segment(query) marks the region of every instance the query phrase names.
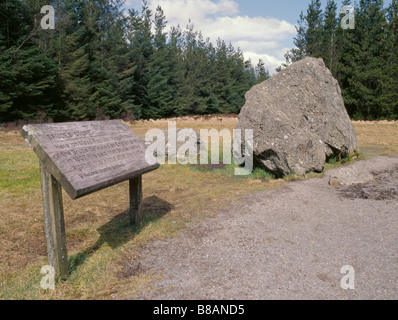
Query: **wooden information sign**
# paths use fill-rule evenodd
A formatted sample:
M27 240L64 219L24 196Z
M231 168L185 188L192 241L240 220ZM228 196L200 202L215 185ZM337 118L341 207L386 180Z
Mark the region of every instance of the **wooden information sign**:
M62 278L68 277L68 263L66 245L61 185L72 199L77 199L100 190L128 180L130 181L130 216L132 224L140 222L141 216L142 188L142 175L158 168L159 164L148 164L145 157L145 143L133 133L127 125L123 124L121 120L81 122L31 125L24 126L21 133L25 140L39 157L40 163L43 202L49 263L54 267L57 275Z

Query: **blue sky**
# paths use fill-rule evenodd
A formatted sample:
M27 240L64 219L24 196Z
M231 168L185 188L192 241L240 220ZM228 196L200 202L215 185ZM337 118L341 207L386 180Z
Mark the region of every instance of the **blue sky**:
M258 60L262 59L271 73L285 60L283 56L293 45L293 39L296 34L295 27L301 10L306 11L311 0L183 0L148 0L149 6L154 11L159 4L163 9L170 26L179 24L183 29L188 23L188 19L192 20L196 30L201 30L205 38L209 37L212 42L216 41L219 37L227 42L231 42L235 48L240 48L243 52L246 59L251 59L253 64L257 64ZM126 0L126 8L141 9L142 0ZM322 0L323 8L325 8L327 0ZM342 0L337 1L340 10ZM384 2L390 4L390 0Z
M240 6L240 10L241 14L246 15L253 17L260 15L261 16L267 17L267 16L280 19L284 19L291 23L295 24L298 18L299 14L301 10L306 10L311 0L281 0L277 1L273 0L238 0L236 1Z
M267 17L267 16L280 19L284 19L293 24L297 21L299 14L301 10L306 11L311 0L277 0L279 1L271 0L235 0L234 2L239 3L239 15L247 15L250 17L262 16ZM141 7L141 0L127 0L128 4L126 7L130 8L134 8L139 10ZM323 0L322 3L325 5L327 1ZM214 0L211 2L219 2Z

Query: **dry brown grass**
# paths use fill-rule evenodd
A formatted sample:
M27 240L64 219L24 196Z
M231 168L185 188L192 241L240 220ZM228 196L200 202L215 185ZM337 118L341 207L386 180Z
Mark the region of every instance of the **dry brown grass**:
M168 129L168 121L176 121L177 129L191 128L198 132L202 129L214 129L218 130L227 129L232 130L235 128L237 121L237 116L224 117L224 118L215 116L210 118L198 117L196 119L192 117L186 117L175 119L168 119L153 121L138 121L131 125L132 130L138 135L144 136L148 130L156 128L157 129L164 130Z
M119 298L132 293L146 284L155 277L147 270L125 273L126 265L138 258L142 247L154 239L173 237L188 223L211 216L222 209L229 201L247 193L259 191L275 186L261 179L255 183L249 178L238 178L229 176L220 172L204 172L180 165L165 165L158 170L144 176L144 210L146 217L144 225L140 227L130 227L127 211L129 204L127 182L72 202L64 192L64 205L68 252L70 257L71 276L66 282L58 284L55 292L45 292L40 287L40 268L46 264L46 249L40 187L40 178L37 158L17 132L0 133L0 165L1 171L0 212L0 293L2 298L7 299L17 298L50 299L110 299L112 294L117 293ZM197 130L201 128L232 128L231 123L181 122L178 127L191 127ZM131 127L138 134L143 134L150 128L166 129L165 124L142 123Z
M373 122L361 121L353 121L361 151L368 156L381 155L388 155L394 153L398 153L398 121L377 121ZM237 116L233 116L221 118L216 116L209 119L200 118L196 120L191 117L180 118L177 122L177 126L179 129L184 128L192 128L197 131L201 129L214 128L218 130L226 128L230 130L236 127L237 120ZM168 120L160 120L156 121L139 121L132 126L132 129L139 135L144 136L147 131L152 128L157 128L163 130L167 129Z
M357 133L357 136L361 151L369 156L380 155L387 155L395 153L398 153L398 122L393 122L383 121L381 122L354 122L354 126Z
M146 215L145 223L140 227L130 227L127 211L129 203L127 182L72 202L64 192L64 207L68 249L70 258L71 276L66 282L58 283L55 291L45 291L40 288L40 268L47 263L40 185L39 167L37 158L17 132L0 132L0 298L7 299L101 299L122 298L148 286L157 277L148 270L138 267L136 263L144 246L156 239L173 237L188 224L214 215L225 207L233 199L237 199L246 194L280 186L284 182L280 180L276 181L262 180L255 177L237 178L219 171L207 172L180 165L165 165L158 170L144 176L144 211ZM355 124L361 149L370 154L398 152L398 124L362 124ZM210 129L234 129L237 118L196 120L188 118L177 123L177 128ZM167 121L147 122L140 121L131 126L136 134L143 136L147 130L155 128L167 129Z

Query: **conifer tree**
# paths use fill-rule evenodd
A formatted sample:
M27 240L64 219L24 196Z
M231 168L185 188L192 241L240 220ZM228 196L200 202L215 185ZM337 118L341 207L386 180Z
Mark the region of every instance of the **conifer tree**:
M153 108L149 104L147 95L147 91L149 78L150 59L152 55L153 51L152 17L152 13L146 0L144 0L142 4L141 17L136 10L130 10L130 23L129 28L132 30L129 41L131 42L134 59L136 67L133 91L135 99L134 104L141 107L141 116L146 119L149 119L154 112Z
M323 18L321 6L321 0L312 0L308 8L306 18L305 16L307 27L305 36L306 42L306 54L316 57L320 57L322 54L322 31Z
M257 81L256 73L251 61L245 61L242 52L220 39L215 46L190 24L183 33L179 26L171 28L169 34L165 32L166 18L160 6L153 15L146 0L142 4L142 11L130 10L127 16L122 13L122 0L2 0L0 6L0 121L23 119L42 119L51 118L55 121L102 119L126 117L133 119L167 117L190 114L223 113L238 112L244 103L244 95ZM52 5L55 9L55 30L42 30L39 26L42 15L39 11L43 5Z
M379 99L382 94L382 84L386 58L386 32L385 34L386 22L382 0L361 0L356 16L356 25L355 30L359 47L356 55L352 58L356 63L351 75L355 79L353 85L356 99L358 102L356 109L355 115L369 120L377 118L380 114L382 106Z
M44 52L40 52L37 42L37 34L39 31L39 25L38 14L31 11L30 2L25 3L19 0L8 0L0 4L0 11L2 18L0 21L0 69L1 73L0 80L0 121L9 121L21 119L43 119L54 116L54 106L58 99L57 94L59 87L59 82L57 76L57 71L55 62Z
M398 119L398 0L393 0L387 11L387 18L388 22L387 31L388 36L387 43L387 58L384 76L383 79L383 92L380 98L380 102L382 105L382 117L389 119Z
M217 43L216 54L215 73L214 92L217 98L219 111L222 113L228 113L230 112L229 108L232 107L229 100L229 96L233 88L232 79L230 75L229 64L230 55L232 55L231 48L227 46L223 40L218 39Z
M163 11L159 5L156 10L154 24L155 28L154 43L154 48L153 53L150 59L149 76L148 74L149 79L147 88L148 102L148 107L151 111L150 112L152 118L163 118L172 116L174 112L173 109L174 105L173 96L173 92L170 81L171 79L170 52L167 43L167 35L164 31L167 22Z
M257 74L258 74L257 78L257 82L260 83L270 78L271 77L269 71L265 69L265 65L263 60L261 59L260 59L257 65Z
M337 56L336 34L337 24L338 23L337 16L337 5L334 0L328 0L325 11L324 20L322 44L322 56L326 65L329 69L334 75L336 74Z

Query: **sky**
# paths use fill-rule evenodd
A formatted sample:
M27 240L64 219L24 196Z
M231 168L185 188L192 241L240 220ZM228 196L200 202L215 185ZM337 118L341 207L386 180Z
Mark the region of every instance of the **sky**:
M201 31L204 38L209 38L214 44L219 37L228 44L232 43L235 49L240 48L246 59L251 59L254 65L258 64L259 58L263 60L267 69L273 74L275 70L284 60L284 54L290 49L294 47L293 40L296 34L295 26L301 11L306 11L311 0L148 0L149 7L154 13L157 6L161 6L165 14L169 26L175 26L180 25L184 30L190 18L196 30ZM132 8L141 11L142 0L125 0L125 8ZM322 0L324 10L327 0ZM340 11L341 1L337 1Z

